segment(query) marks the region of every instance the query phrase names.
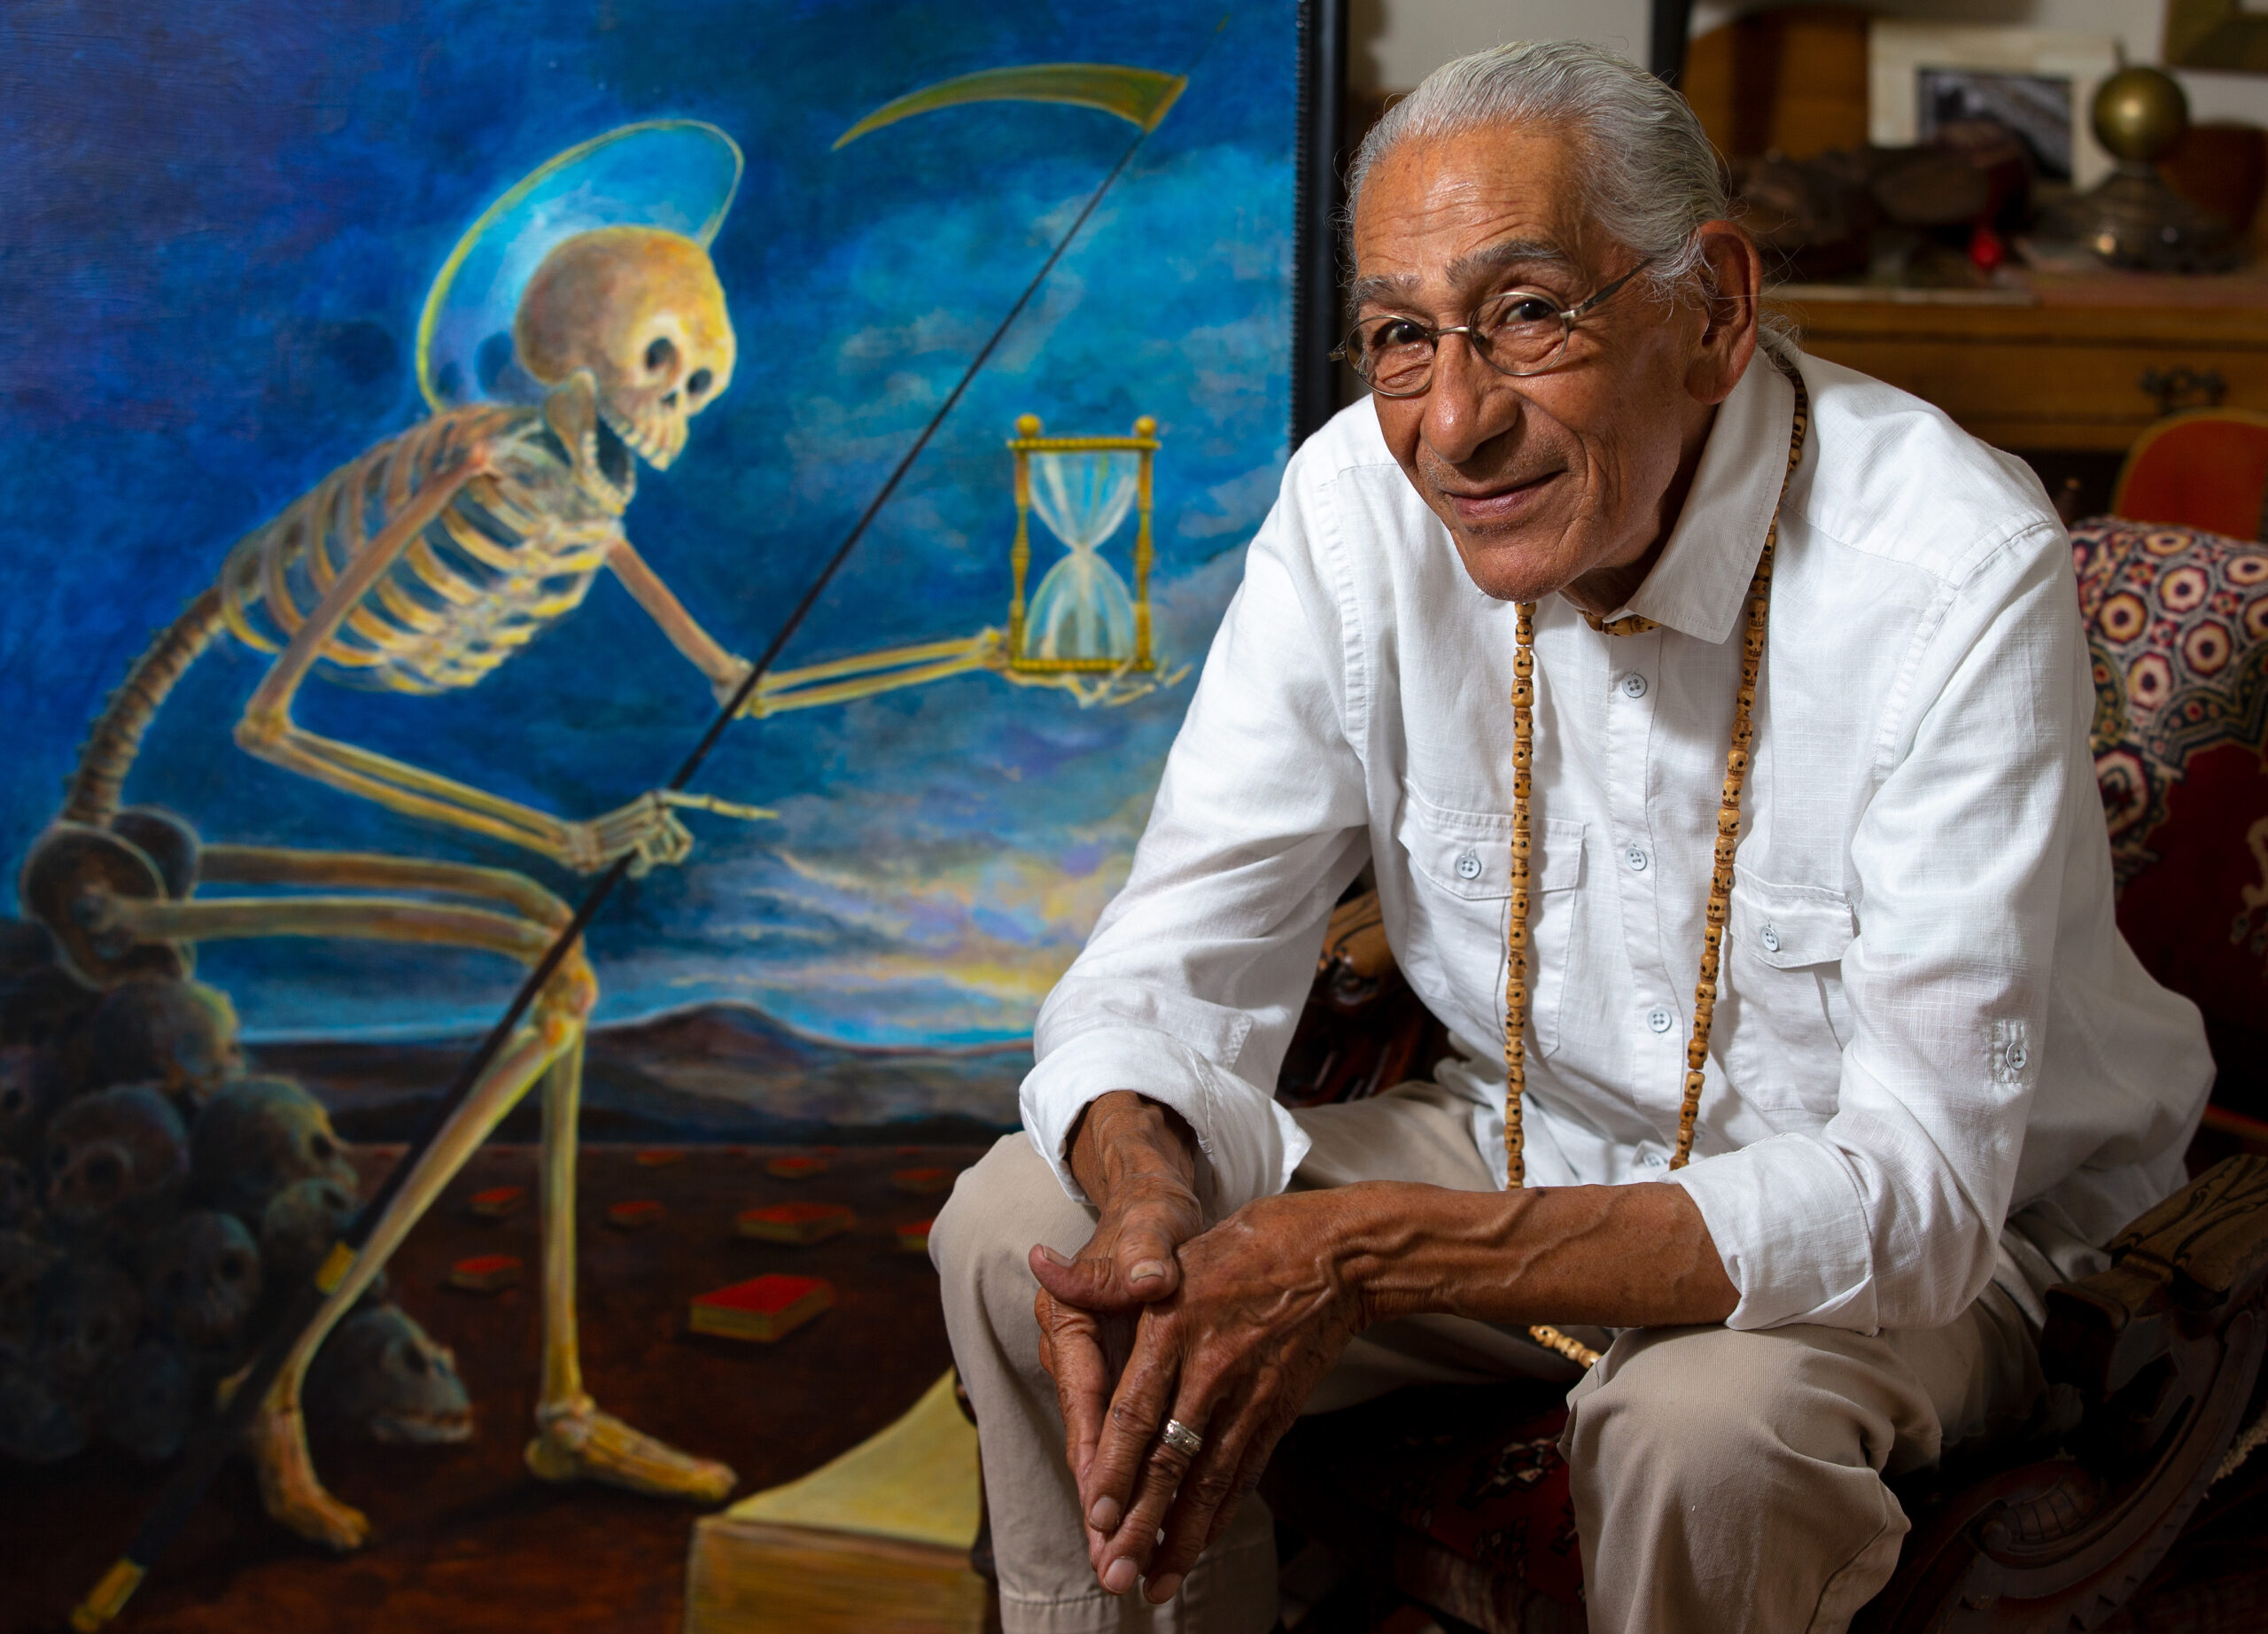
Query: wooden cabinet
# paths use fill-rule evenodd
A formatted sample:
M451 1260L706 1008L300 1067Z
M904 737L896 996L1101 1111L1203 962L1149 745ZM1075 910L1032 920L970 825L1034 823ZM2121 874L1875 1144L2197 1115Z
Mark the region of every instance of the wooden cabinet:
M2024 304L1953 304L1939 301L1835 298L1792 285L1775 300L1801 329L1806 351L1885 380L1939 405L1972 432L2000 447L2028 450L2124 451L2141 430L2169 410L2219 404L2268 411L2268 274L2252 271L2225 277L2194 278L2107 274L2031 275L2019 292Z

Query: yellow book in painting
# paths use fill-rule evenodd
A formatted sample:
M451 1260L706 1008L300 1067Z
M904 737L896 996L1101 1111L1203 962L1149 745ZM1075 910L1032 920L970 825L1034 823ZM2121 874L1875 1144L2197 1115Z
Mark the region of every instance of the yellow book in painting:
M796 1481L754 1495L695 1526L688 1565L685 1634L975 1634L983 1627L986 1586L967 1563L981 1518L976 1435L956 1404L949 1372L906 1414L870 1439Z

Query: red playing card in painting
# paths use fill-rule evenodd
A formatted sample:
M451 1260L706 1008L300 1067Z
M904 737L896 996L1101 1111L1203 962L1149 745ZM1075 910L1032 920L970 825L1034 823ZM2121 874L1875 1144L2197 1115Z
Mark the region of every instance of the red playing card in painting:
M523 1273L523 1262L517 1257L507 1255L494 1254L472 1257L454 1262L447 1279L450 1286L472 1292L493 1292L518 1284Z
M852 1210L842 1205L812 1202L792 1202L749 1210L736 1217L736 1231L743 1237L804 1245L819 1242L851 1229L857 1219Z
M767 1342L776 1341L835 1304L833 1285L821 1279L773 1273L718 1289L692 1300L689 1322L695 1332Z

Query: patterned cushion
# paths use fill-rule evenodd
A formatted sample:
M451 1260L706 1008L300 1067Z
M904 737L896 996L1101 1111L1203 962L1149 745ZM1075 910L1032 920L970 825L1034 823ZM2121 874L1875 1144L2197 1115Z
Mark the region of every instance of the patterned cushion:
M2249 1032L2260 1031L2268 996L2268 546L2181 528L2097 518L2071 532L2080 602L2091 646L2097 704L2091 734L2120 892L2119 923L2142 961L2163 982L2194 999L2211 1020Z

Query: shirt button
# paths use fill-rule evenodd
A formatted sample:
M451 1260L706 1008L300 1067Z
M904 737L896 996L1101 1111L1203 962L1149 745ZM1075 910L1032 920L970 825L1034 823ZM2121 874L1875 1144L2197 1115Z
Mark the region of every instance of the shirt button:
M1628 868L1634 871L1643 871L1648 866L1647 853L1639 846L1633 844L1625 851L1624 859Z
M1767 922L1761 929L1759 939L1767 951L1776 953L1781 950L1781 938L1775 926Z
M1648 689L1648 682L1642 674L1632 673L1625 675L1621 682L1621 689L1626 696L1633 699L1643 698Z
M2015 1071L2022 1071L2028 1063L2028 1051L2022 1042L2014 1042L2008 1046L2006 1056L2008 1068Z
M1659 1034L1667 1032L1674 1023L1674 1018L1671 1011L1662 1007L1655 1007L1647 1013L1646 1023L1653 1032Z
M1459 877L1468 882L1478 878L1483 870L1483 864L1476 852L1468 849L1456 859L1455 868Z

